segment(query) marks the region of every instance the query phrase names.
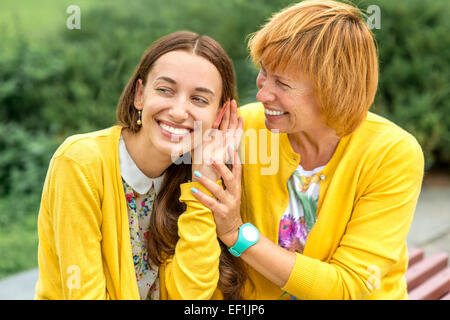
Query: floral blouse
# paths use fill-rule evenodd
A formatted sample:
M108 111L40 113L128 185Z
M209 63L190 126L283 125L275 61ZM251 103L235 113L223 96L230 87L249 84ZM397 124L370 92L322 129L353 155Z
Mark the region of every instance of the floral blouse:
M148 257L147 243L150 220L154 200L161 184L163 176L153 179L149 178L142 173L136 165L128 153L122 136L119 143L119 158L122 181L128 209L130 237L132 252L140 298L143 300L159 300L159 280L158 267L154 265Z
M300 164L288 180L289 204L280 221L278 243L281 247L294 252L303 253L304 248L306 243L307 237L316 220L317 214L317 207L319 195L319 188L320 182L324 177L318 174L326 167L324 166L318 167L310 171L304 170ZM295 297L290 298L295 300Z

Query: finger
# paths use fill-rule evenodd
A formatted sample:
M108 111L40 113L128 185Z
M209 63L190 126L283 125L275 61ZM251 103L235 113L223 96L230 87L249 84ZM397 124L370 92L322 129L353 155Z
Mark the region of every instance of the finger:
M191 188L191 192L194 196L196 198L203 204L207 207L213 212L217 211L217 209L219 205L218 201L214 198L209 196L200 190L199 190L196 188Z
M220 130L226 131L228 127L230 119L230 107L228 107L224 113L222 120L220 124ZM229 100L227 102L230 106L230 100Z
M218 172L221 176L224 182L227 191L229 191L234 194L234 192L236 188L233 174L227 166L223 164L213 161L212 165Z
M238 124L237 109L237 105L236 100L233 99L230 104L230 119L228 129L233 130L237 129Z
M243 133L243 121L242 117L238 117L238 128L232 131L227 137L226 143L228 148L227 151L227 163L231 164L234 163L234 159L233 151L235 150L238 151L240 146ZM234 150L231 149L232 147Z
M234 145L236 150L238 149L241 143L242 136L243 134L243 117L239 117L238 120L238 125L234 135Z
M224 104L221 111L219 113L217 117L212 126L213 129L217 129L221 123L221 122L223 118L224 114L230 105L230 101L228 99Z
M233 153L233 164L232 173L234 177L236 182L237 182L239 186L241 183L242 166L239 155L237 148Z
M194 171L194 175L196 180L202 184L216 199L220 202L226 201L226 193L224 189L214 181L207 177L207 176L203 175L198 171Z

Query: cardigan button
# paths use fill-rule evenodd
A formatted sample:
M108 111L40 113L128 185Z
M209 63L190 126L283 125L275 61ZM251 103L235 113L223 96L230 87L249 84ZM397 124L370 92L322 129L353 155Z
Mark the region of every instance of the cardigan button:
M325 180L325 176L322 174L321 173L320 178L322 181Z

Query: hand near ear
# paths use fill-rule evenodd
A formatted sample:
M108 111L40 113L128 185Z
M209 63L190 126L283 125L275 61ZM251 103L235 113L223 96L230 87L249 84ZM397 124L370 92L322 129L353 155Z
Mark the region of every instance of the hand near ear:
M233 158L228 150L231 149L237 150L243 133L243 121L242 117L237 118L237 104L235 100L227 100L217 117L217 118L208 134L204 134L201 146L202 159L194 161L192 168L193 172L198 171L214 180L218 180L221 176L220 172L212 166L213 161L216 163L223 164L233 162Z

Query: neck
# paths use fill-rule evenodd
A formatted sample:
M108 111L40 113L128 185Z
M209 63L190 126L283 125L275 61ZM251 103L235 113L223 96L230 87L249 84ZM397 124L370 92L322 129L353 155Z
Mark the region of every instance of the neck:
M160 177L168 167L172 164L171 157L163 155L154 148L150 147L146 141L140 130L138 133L133 133L124 128L122 131L123 138L128 152L138 168L149 178L153 178Z
M305 170L311 170L317 167L322 166L328 163L332 157L337 147L340 140L340 137L335 134L335 131L330 128L327 128L323 130L314 132L306 132L302 131L296 133L288 134L289 141L294 151L300 155L300 163Z

